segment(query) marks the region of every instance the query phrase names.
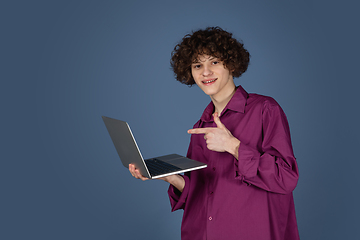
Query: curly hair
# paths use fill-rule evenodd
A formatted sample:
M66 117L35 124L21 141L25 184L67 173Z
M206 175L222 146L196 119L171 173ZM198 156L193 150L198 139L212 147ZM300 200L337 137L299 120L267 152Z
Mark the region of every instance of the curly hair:
M250 58L250 53L242 46L245 45L232 37L232 33L225 31L219 27L209 27L204 30L199 30L190 34L185 35L180 43L175 46L171 56L170 64L177 80L184 84L192 86L195 82L191 72L191 64L197 61L199 56L203 55L207 55L215 57L222 61L223 61L225 67L231 71L233 77L239 77L247 70Z

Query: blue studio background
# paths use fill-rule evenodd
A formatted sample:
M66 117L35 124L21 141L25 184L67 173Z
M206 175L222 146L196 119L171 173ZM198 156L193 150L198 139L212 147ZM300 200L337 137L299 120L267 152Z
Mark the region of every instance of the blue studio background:
M242 40L252 56L248 71L236 81L248 91L272 96L280 103L287 115L291 129L294 151L298 161L300 178L294 193L300 236L306 240L360 239L359 226L360 203L359 185L359 130L358 67L359 63L358 4L347 1L229 1L159 1L42 1L0 1L1 42L0 47L1 152L0 239L8 240L23 239L88 239L180 239L181 211L171 213L167 193L167 183L158 180L142 182L131 177L127 169L122 166L101 118L102 115L127 120L130 124L145 158L171 153L186 154L189 138L186 132L198 119L210 99L196 86L190 88L175 81L169 62L171 51L184 35L193 30L210 26L220 26Z

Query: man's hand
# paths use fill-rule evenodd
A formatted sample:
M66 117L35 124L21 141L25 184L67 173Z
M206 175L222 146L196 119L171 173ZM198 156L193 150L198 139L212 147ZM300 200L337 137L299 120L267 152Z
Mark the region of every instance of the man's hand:
M176 175L171 175L164 177L158 178L159 180L163 180L171 184L175 187L181 192L183 191L185 185L185 181L183 177L181 175L175 174ZM136 168L134 164L129 164L129 170L132 176L138 179L140 179L144 181L150 179L148 178L147 178L142 175L141 174L139 170L137 169Z
M129 170L132 176L138 179L144 180L142 181L148 180L148 178L144 177L140 172L138 169L136 169L134 164L129 164Z
M241 142L233 136L230 131L226 128L224 124L222 124L218 116L218 113L214 113L214 121L217 127L207 128L200 128L187 130L189 134L204 134L204 138L206 141L208 149L213 151L222 152L228 152L233 155L238 160L238 149Z

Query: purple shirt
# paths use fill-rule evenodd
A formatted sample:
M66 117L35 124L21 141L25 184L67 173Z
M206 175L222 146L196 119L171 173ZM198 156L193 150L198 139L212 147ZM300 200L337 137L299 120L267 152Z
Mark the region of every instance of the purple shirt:
M181 240L217 240L221 239L232 240L295 240L299 239L292 192L297 184L298 176L298 169L292 148L288 123L285 115L278 103L272 98L255 94L248 94L240 85L220 116L221 121L235 137L241 141L238 160L232 155L226 152L216 152L208 149L203 134L192 134L187 157L206 163L207 168L190 172L184 175L185 185L182 193L171 185L168 190L172 211L184 209L181 231ZM195 124L193 128L216 127L212 115L214 108L212 101L205 110L199 121Z

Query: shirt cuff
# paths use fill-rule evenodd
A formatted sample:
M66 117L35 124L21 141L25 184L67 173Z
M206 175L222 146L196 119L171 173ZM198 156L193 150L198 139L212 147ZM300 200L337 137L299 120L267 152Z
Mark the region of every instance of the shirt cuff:
M190 180L188 176L184 175L182 175L185 181L185 185L183 191L181 192L175 187L174 186L170 184L168 191L168 193L172 210L170 211L175 211L179 209L184 209L186 201L188 195L189 189Z
M248 178L256 176L260 158L260 152L253 148L248 145L241 142L239 147L238 154L238 159L235 163L236 171L236 179L244 180L244 178Z

